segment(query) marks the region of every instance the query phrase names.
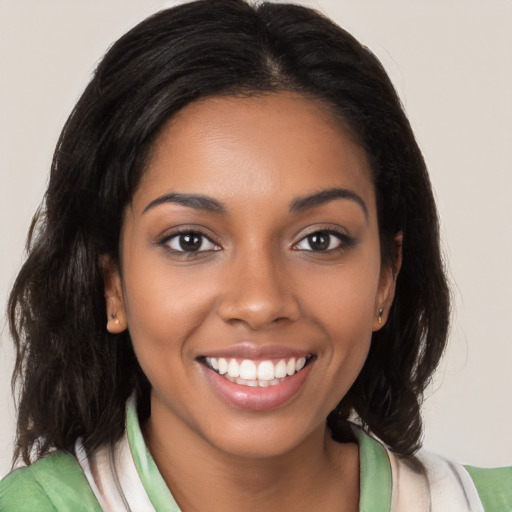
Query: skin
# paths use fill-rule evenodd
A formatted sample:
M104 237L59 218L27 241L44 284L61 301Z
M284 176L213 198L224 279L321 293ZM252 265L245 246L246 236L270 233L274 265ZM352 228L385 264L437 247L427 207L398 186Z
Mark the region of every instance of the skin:
M106 273L106 298L111 333L129 329L138 359L151 384L151 415L144 429L145 440L166 482L183 511L278 510L358 510L359 489L357 444L333 442L324 421L350 388L366 359L373 332L383 326L394 295L395 276L389 267L381 265L375 194L366 154L322 103L286 91L248 98L228 97L207 98L188 105L165 125L154 146L147 169L125 214L121 240L121 270L111 266ZM299 390L282 405L262 410L246 410L227 402L212 386L200 357L241 345L258 348L276 346L303 351L313 356ZM222 213L157 199L171 193L206 195L224 206ZM352 196L335 198L299 211L289 211L294 200L336 188L347 189ZM183 252L176 229L200 231L200 251ZM321 251L308 235L322 231L329 248ZM379 322L379 308L385 311Z

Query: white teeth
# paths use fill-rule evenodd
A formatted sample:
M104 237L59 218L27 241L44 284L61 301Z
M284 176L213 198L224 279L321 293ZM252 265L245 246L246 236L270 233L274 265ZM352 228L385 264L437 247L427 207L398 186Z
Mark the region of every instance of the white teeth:
M274 379L274 364L270 361L262 361L259 365L257 371L257 376L258 380L269 381Z
M220 375L223 375L227 373L228 369L228 365L227 360L223 358L219 358L218 361L218 371Z
M230 359L227 372L229 376L235 378L240 376L239 370L239 366L238 362L234 359Z
M240 365L239 372L241 378L248 380L255 380L257 377L257 370L256 365L253 361L245 359Z
M235 358L224 358L206 357L206 363L219 374L224 376L229 380L238 384L253 387L266 387L278 384L285 378L293 375L304 367L307 361L306 357L297 358L281 359L275 364L270 360L266 360L258 362L247 359L242 360L240 364Z
M284 360L280 360L275 367L274 374L275 378L283 378L287 376L287 364Z

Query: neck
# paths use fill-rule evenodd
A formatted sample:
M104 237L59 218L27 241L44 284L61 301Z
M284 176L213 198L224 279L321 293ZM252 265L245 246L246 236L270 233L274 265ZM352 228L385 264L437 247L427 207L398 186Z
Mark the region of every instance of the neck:
M298 445L282 454L259 457L228 453L217 448L178 422L161 421L158 414L152 414L144 428L146 442L165 481L183 512L207 511L212 512L221 511L225 512L243 510L247 512L265 510L269 512L288 510L357 510L359 495L359 469L357 445L352 443L337 443L332 440L325 424L319 426Z

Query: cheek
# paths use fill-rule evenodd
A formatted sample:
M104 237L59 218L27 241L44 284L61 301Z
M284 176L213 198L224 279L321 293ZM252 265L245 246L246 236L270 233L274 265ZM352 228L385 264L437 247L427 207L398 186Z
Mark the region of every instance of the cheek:
M183 396L187 400L195 400L190 382L191 367L194 363L198 346L194 343L196 333L205 322L212 309L212 286L203 280L196 281L189 277L184 279L174 274L171 278L154 266L150 271L144 272L144 284L136 285L136 274L132 274L131 282L126 283L127 309L128 327L137 359L144 373L149 380L155 393L160 397L167 397L170 389L175 397ZM176 400L174 406L179 407L180 400Z
M174 358L177 350L187 349L182 344L206 318L211 313L214 303L215 287L210 273L187 269L177 270L168 264L160 257L140 262L133 256L125 261L125 273L127 277L124 284L124 297L129 330L137 355L144 359L146 353L158 351L160 357L165 357L165 352L171 350Z
M329 325L332 330L358 330L371 332L375 311L379 283L380 261L375 258L364 255L353 259L357 260L357 264L341 265L335 269L329 268L310 269L307 275L307 280L301 277L301 290L300 295L307 304L307 308L314 317L321 318Z
M366 359L372 339L375 305L378 289L380 261L374 258L361 258L358 265L348 266L341 266L334 272L310 272L309 278L308 293L302 293L303 301L303 311L319 326L328 342L322 346L323 356L326 363L326 377L331 377L343 396L359 373Z

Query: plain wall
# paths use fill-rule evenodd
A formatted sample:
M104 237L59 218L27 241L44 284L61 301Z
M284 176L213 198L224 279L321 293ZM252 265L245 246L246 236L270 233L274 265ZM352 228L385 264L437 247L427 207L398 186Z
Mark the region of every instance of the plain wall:
M512 314L512 230L509 223L512 218L512 153L510 149L512 138L512 2L508 0L321 0L302 3L320 8L372 49L383 62L400 93L429 166L441 216L443 245L453 289L454 309L450 345L425 404L425 446L461 462L484 466L512 464L512 337L508 328ZM152 0L99 0L84 2L65 0L0 0L0 302L4 310L8 291L23 260L23 244L31 218L44 193L51 156L61 128L101 56L111 43L137 22L171 2ZM7 329L2 329L0 345L0 477L9 470L15 422L9 380L14 358Z

